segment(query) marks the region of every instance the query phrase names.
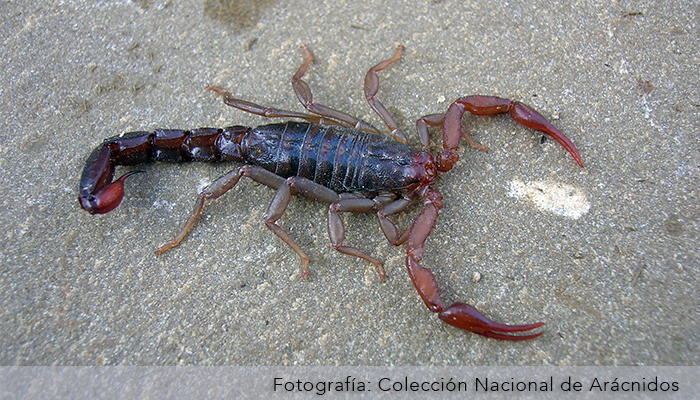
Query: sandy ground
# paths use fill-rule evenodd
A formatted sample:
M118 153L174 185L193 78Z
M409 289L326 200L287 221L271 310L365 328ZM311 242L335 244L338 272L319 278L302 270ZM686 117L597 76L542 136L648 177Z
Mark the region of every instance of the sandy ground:
M39 365L139 364L340 365L659 365L700 363L700 340L698 283L700 215L699 123L700 119L700 6L694 1L569 2L411 1L307 1L297 0L175 2L169 0L20 2L0 2L0 111L3 129L0 139L0 292L0 364ZM509 323L546 322L544 335L533 341L514 343L491 340L446 326L423 306L404 270L404 250L387 245L373 215L345 215L348 240L384 261L389 277L381 282L371 264L333 252L328 242L325 205L295 198L282 223L311 256L311 279L299 278L299 259L261 222L273 191L248 181L206 208L204 217L181 246L156 259L152 250L172 238L191 208L198 189L233 167L229 164L148 164L127 183L127 197L116 211L99 217L82 212L76 200L79 175L89 153L103 138L127 131L266 123L264 119L226 107L203 87L213 83L260 104L301 111L289 81L302 59L301 44L309 44L317 59L307 78L317 100L382 126L365 102L361 88L366 68L391 55L398 44L407 46L403 60L382 73L379 96L416 144L413 121L421 115L445 111L452 99L469 94L499 95L531 104L569 136L581 152L586 168L580 169L559 145L503 117L464 117L464 126L491 151L487 154L462 145L462 160L436 183L446 205L428 242L425 262L438 277L445 301L469 301L495 320ZM398 226L408 226L418 211L414 209L396 219Z

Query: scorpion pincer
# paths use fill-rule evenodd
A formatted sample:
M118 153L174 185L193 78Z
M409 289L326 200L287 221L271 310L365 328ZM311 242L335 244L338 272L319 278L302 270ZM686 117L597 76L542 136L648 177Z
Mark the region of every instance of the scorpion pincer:
M190 130L159 129L152 132L132 132L108 138L91 153L83 170L79 191L79 201L82 208L92 214L108 213L119 205L124 195L124 180L138 171L131 171L112 181L116 165L133 165L152 160L172 162L199 161L232 161L245 164L220 177L201 191L191 214L176 238L157 250L157 255L178 245L195 224L206 201L220 197L245 177L276 190L264 221L267 227L298 254L302 261L302 275L308 278L308 256L277 222L287 208L291 195L298 194L310 199L328 203L328 233L333 248L342 253L361 258L376 265L382 277L386 277L380 261L358 249L344 244L344 227L340 214L346 212L376 212L381 230L394 247L406 243L406 266L410 277L425 305L443 321L458 328L496 339L525 340L540 336L544 332L530 333L545 324L507 325L491 321L470 305L458 302L446 307L441 298L435 277L428 268L421 266L425 242L443 205L443 197L433 185L437 172L448 172L459 158L458 145L461 136L474 147L486 150L468 136L461 124L464 111L477 115L508 113L517 123L544 133L560 143L583 168L581 157L572 142L546 119L527 105L494 96L467 96L455 100L444 114L427 115L417 120L416 125L422 148L411 147L384 106L375 96L379 87L377 72L400 60L404 47L399 45L394 56L370 68L365 77L364 90L368 103L389 128L391 138L380 134L377 129L364 121L314 102L311 92L303 78L313 60L312 55L304 45L305 60L292 79L293 88L300 102L311 114L269 108L235 98L226 90L213 86L206 87L221 95L226 105L269 118L294 118L304 122L285 122L254 127L234 126L221 129L205 128ZM401 233L388 217L403 211L416 202L423 202L423 207L410 228ZM431 154L428 126L442 126L443 150Z

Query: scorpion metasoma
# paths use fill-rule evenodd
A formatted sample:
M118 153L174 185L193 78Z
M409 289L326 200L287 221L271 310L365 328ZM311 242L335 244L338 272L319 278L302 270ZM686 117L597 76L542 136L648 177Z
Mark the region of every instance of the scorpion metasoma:
M206 87L223 96L226 105L269 118L295 118L303 121L271 124L257 127L233 126L222 129L204 128L189 130L156 130L152 132L132 132L109 138L90 153L80 180L79 201L82 208L93 214L107 213L119 205L123 197L125 179L138 171L131 171L112 182L115 166L139 164L151 160L174 162L197 161L232 161L246 164L223 175L201 191L191 214L175 239L156 250L157 255L178 245L195 224L206 201L219 197L234 187L243 176L276 190L264 221L266 226L296 252L302 261L302 276L308 278L308 256L277 222L287 208L291 195L298 194L310 199L328 203L328 234L333 248L342 253L361 258L376 265L382 277L386 277L380 261L358 249L344 244L344 228L340 212L376 212L381 230L394 247L406 243L406 265L410 278L427 307L446 323L465 330L493 338L508 340L524 340L538 337L543 332L518 334L542 327L542 322L524 325L506 325L491 321L470 305L458 301L446 308L441 298L435 277L429 269L420 265L424 252L424 244L443 206L442 197L433 184L438 171L448 172L459 159L458 143L461 136L472 146L486 150L470 138L460 124L464 111L479 115L508 113L517 123L544 133L560 143L583 168L581 157L572 142L540 114L522 103L492 96L468 96L455 100L444 114L427 115L417 120L416 125L422 148L411 147L381 102L375 98L379 85L377 72L400 60L404 47L399 45L394 56L377 64L366 73L364 90L367 101L388 127L391 138L379 134L378 130L366 122L314 102L310 89L302 79L314 58L304 45L305 60L292 78L292 85L299 100L311 114L269 108L235 98L226 90L213 86ZM403 211L420 200L424 206L410 228L401 233L387 217ZM443 150L431 154L427 127L442 125Z

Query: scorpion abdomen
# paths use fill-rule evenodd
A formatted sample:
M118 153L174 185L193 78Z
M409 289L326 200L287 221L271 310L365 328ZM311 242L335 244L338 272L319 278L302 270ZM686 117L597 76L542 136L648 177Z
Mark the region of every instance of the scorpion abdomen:
M409 146L397 142L385 136L361 131L351 128L319 125L311 123L288 122L277 124L270 124L254 128L241 140L241 153L245 155L245 162L259 166L282 177L303 177L339 193L346 192L361 192L369 194L387 190L402 190L417 184L425 175L422 164L429 154Z

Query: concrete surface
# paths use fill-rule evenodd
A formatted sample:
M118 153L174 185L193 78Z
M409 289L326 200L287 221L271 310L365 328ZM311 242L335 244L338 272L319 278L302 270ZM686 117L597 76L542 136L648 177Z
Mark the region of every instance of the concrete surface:
M515 365L637 365L698 364L700 357L698 278L700 215L699 125L700 119L700 7L696 1L552 1L520 2L460 1L307 1L298 0L174 2L169 0L20 2L0 2L1 223L0 244L0 364L69 365L119 364L368 365ZM412 122L421 115L444 111L452 100L466 94L498 95L527 102L547 116L576 143L586 166L581 170L559 145L502 117L464 117L465 127L490 150L488 154L463 146L461 162L437 182L447 204L428 242L424 263L437 274L445 300L471 302L495 320L511 323L546 321L545 335L534 341L514 343L491 340L447 326L426 310L405 273L403 248L391 248L384 239L373 215L345 216L349 241L385 261L389 278L382 283L371 265L334 252L327 241L325 206L296 198L282 222L311 256L311 280L300 279L298 257L264 227L262 219L273 192L248 181L206 208L203 220L181 246L156 259L152 250L172 238L191 208L198 188L230 169L232 165L148 165L127 183L127 198L116 211L100 217L80 211L76 197L79 176L88 153L106 137L126 131L265 123L264 119L225 107L204 85L219 84L239 96L266 105L301 110L288 82L302 59L301 44L308 44L318 59L307 76L316 100L381 125L364 101L361 87L366 68L391 55L397 43L407 46L403 60L382 73L379 96L416 143ZM549 203L563 191L573 196L569 205L542 208L538 193ZM408 226L417 209L395 219L400 226Z

